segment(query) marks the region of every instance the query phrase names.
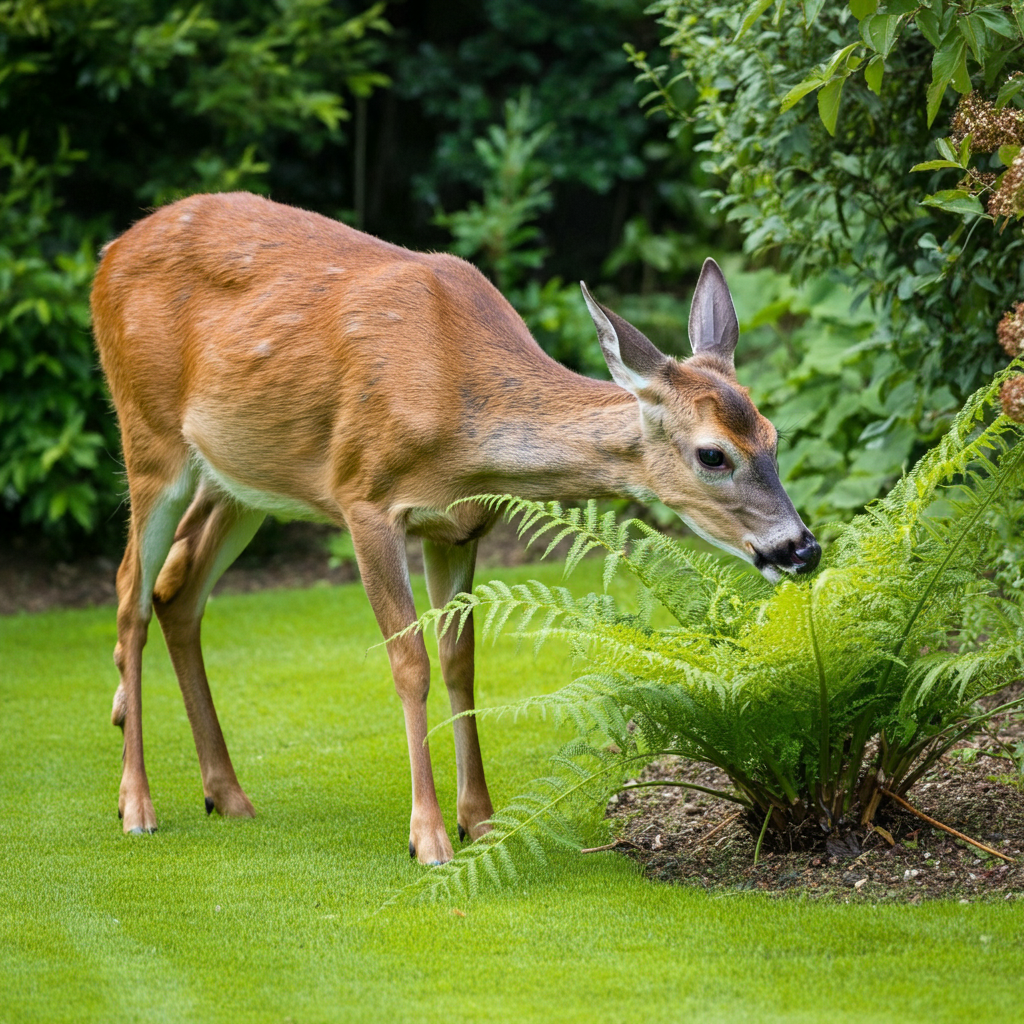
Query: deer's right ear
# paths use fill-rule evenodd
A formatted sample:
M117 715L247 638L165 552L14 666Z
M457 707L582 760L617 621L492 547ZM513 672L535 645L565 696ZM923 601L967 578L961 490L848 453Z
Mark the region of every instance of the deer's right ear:
M689 319L688 332L694 355L710 354L732 365L739 332L738 320L731 295L720 267L713 259L707 258L704 263L693 297Z
M668 361L668 357L661 353L646 336L622 318L593 299L585 284L580 281L582 292L595 325L604 357L614 382L640 398L640 393L648 388L653 378Z

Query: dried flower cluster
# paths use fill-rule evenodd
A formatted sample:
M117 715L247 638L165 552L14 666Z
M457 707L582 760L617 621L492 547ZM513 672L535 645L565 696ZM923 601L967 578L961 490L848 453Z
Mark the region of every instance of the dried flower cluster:
M998 188L988 201L988 213L994 217L1011 217L1024 212L1024 148L1014 158L1010 166L1003 175Z
M960 146L967 135L971 136L971 152L976 153L990 153L1005 145L1019 145L1024 143L1024 111L1008 106L996 111L994 103L984 100L977 91L973 91L961 98L950 122L951 134L956 145Z
M1021 354L1024 349L1024 302L1019 302L1012 310L1007 311L997 326L997 337L1002 348L1011 359Z
M1009 418L1017 422L1024 422L1024 375L1018 375L1006 381L1002 386L1000 392L1000 400L1003 411Z

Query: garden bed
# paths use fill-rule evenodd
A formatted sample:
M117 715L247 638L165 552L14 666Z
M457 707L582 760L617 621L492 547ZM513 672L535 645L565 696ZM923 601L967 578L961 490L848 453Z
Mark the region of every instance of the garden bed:
M890 803L877 822L894 840L892 846L880 830L860 828L855 821L818 836L802 835L804 850L773 849L767 835L756 867L753 862L757 835L736 803L678 787L636 789L620 793L609 806L609 816L617 822L621 852L640 863L649 879L718 891L757 890L776 895L790 894L841 901L915 903L927 899L1014 899L1024 896L1024 788L1012 762L998 754L1003 742L1011 747L1024 738L1024 720L1011 714L992 725L992 733L958 745L907 796L916 809L1012 858L1012 864L983 852ZM730 789L725 774L709 765L670 757L649 767L639 781L684 781L715 789ZM997 699L1012 699L1016 692L1003 692Z

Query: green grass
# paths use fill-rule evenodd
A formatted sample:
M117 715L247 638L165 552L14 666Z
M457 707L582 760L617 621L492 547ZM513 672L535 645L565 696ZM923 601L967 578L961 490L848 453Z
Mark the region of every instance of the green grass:
M1024 969L1024 908L1009 903L906 906L824 905L739 893L723 897L644 881L622 857L559 855L512 891L483 893L452 914L450 905L386 901L424 871L406 856L409 780L400 707L390 679L374 620L359 586L215 598L204 621L208 671L237 772L259 815L253 822L206 818L190 731L158 629L152 628L143 679L147 765L161 830L151 837L124 837L116 817L121 734L107 723L115 685L113 609L0 618L0 1022L115 1021L569 1021L973 1021L1019 1020ZM498 805L538 774L560 737L550 722L484 721L481 741ZM552 645L536 657L505 644L479 649L479 695L485 705L556 687L572 677L568 657ZM451 832L455 827L453 749L448 731L431 741L439 793ZM500 572L509 582L534 577L557 583L557 565ZM599 565L590 563L579 572L575 587L596 588ZM433 723L446 716L443 685L431 694Z

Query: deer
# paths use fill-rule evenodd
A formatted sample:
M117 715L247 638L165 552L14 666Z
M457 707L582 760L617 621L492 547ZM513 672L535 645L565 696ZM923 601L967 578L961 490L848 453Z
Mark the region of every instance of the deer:
M433 781L426 707L431 670L422 634L406 628L417 621L406 556L406 537L420 538L429 600L435 608L472 589L478 543L500 514L472 497L507 493L540 501L620 497L663 501L696 534L758 568L770 581L814 570L822 552L779 481L776 431L737 381L733 360L740 326L720 266L706 259L695 289L687 329L694 354L682 361L664 354L640 331L582 290L612 380L582 377L546 355L511 305L476 267L450 254L412 252L322 216L247 193L193 195L152 212L103 248L91 295L94 337L120 427L129 499L126 549L117 573L116 690L110 719L123 730L123 766L117 807L125 833L146 834L158 827L144 762L141 691L142 653L154 611L163 632L195 740L206 812L251 818L255 808L239 783L223 736L205 670L200 635L206 602L217 580L251 540L267 514L322 521L350 531L361 579L383 637L405 724L412 784L409 854L425 865L446 863L454 856ZM439 638L439 661L454 720L458 835L473 841L488 831L492 812L474 710L474 636L472 622Z

